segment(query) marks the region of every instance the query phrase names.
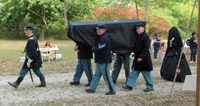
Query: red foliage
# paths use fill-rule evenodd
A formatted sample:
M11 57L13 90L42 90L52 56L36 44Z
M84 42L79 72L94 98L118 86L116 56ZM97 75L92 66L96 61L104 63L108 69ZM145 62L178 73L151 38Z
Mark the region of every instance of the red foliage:
M137 10L131 6L127 6L115 4L113 7L107 7L103 8L99 6L96 6L94 9L95 13L94 14L93 13L94 17L93 19L86 19L91 21L106 20L115 20L132 19L137 19ZM151 13L151 10L149 9L147 10L148 16L148 20L146 24L147 27L146 28L150 35L156 32L161 33L166 33L166 31L168 31L170 27L168 24L167 20L166 20L163 18L156 15L149 14ZM140 10L138 10L139 18L139 20L143 20L144 18L144 11Z

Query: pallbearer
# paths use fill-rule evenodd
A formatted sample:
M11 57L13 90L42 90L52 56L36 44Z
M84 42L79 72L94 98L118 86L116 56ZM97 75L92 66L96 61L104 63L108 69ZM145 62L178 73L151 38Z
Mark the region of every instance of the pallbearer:
M100 36L98 41L95 47L93 47L92 52L95 53L95 56L96 70L93 76L93 78L90 84L90 88L85 90L88 93L95 93L96 89L97 86L100 80L102 75L105 82L106 82L109 89L109 91L105 94L108 95L112 95L116 94L116 91L113 82L112 77L110 75L110 63L112 62L111 53L111 44L110 39L107 34L106 32L106 28L105 24L98 24L98 26L96 28L97 34Z

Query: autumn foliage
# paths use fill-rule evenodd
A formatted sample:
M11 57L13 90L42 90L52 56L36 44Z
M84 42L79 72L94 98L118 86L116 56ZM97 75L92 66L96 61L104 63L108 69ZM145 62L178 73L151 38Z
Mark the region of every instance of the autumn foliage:
M97 6L94 8L94 12L95 11L93 15L95 17L87 19L87 21L93 21L110 20L118 20L133 19L137 19L137 11L134 7L130 6L127 6L115 4L113 7L103 7ZM168 33L166 32L170 29L170 25L169 27L167 20L161 17L159 17L156 15L152 15L150 9L148 9L148 21L146 23L146 31L147 31L149 35L153 36L156 32L160 34L160 36L165 35ZM145 12L141 10L138 10L139 18L139 20L143 20Z

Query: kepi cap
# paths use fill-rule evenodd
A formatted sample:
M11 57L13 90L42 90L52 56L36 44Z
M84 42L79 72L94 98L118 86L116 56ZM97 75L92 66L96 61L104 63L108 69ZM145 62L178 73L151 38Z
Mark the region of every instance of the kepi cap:
M106 29L106 25L101 23L102 24L98 24L96 28L97 30L100 29Z
M35 30L35 28L31 25L29 26L28 26L24 29L27 30Z
M144 23L138 23L135 25L135 29L136 28L144 27L143 24Z

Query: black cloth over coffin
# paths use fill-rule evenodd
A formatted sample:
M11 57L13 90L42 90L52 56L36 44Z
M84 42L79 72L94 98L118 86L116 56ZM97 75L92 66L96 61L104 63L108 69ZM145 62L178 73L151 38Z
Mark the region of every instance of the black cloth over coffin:
M104 23L106 26L106 31L110 38L111 42L111 49L113 52L125 55L131 52L131 48L134 46L136 39L138 35L136 32L135 25L138 23L143 23L145 26L145 21L138 20L134 19L130 20L115 20L101 21L97 21L79 22L71 22L69 23L68 36L70 38L75 42L77 43L80 42L86 44L87 44L93 48L98 41L99 35L97 35L96 28L98 23Z

